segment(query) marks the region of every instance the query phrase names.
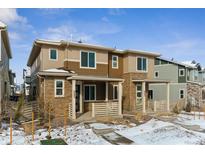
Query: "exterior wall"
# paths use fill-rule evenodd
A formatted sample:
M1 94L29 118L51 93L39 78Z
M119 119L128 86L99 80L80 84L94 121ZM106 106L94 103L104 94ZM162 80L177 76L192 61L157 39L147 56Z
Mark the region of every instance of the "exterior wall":
M144 75L144 72L138 71L137 70L137 57L144 57L148 59L148 69L146 73L147 75L147 79L153 79L154 67L154 57L147 56L134 54L132 53L128 53L124 55L123 68L123 73L130 73L134 72L139 73L143 73Z
M161 65L155 65L154 67L154 71L158 71L159 73L159 77L154 79L159 80L169 80L169 81L177 83L178 81L178 66L171 64L165 64ZM153 75L154 77L154 74Z
M122 100L123 112L126 111L132 112L136 112L136 84L131 80L140 80L147 79L147 74L145 73L127 73L123 74L124 83L123 84L123 98Z
M56 78L52 77L46 77L45 79L41 79L41 81L39 81L39 86L40 88L38 97L39 99L39 104L41 111L46 118L48 116L49 106L50 104L51 108L51 116L53 119L53 123L57 124L62 122L63 121L64 113L67 112L68 116L70 116L69 111L70 110L72 110L72 104L71 106L72 98L72 92L71 94L72 85L71 81L67 81L66 78L60 77ZM55 92L54 94L55 88L55 79L64 79L64 97L55 97Z
M186 79L187 75L186 68L182 66L178 66L178 83L186 83ZM180 76L179 73L180 69L184 69L184 76Z
M202 101L202 88L205 88L204 84L203 86L197 83L191 82L187 82L187 91L188 99L187 97L188 101L189 101L194 104L196 105L201 103L205 101Z
M9 60L5 46L3 39L1 39L0 42L1 46L0 44L1 49L0 47L1 51L0 49L1 54L0 55L1 55L0 64L0 107L1 105L0 110L0 114L4 112L5 112L6 106L6 101L8 101L10 92L10 88L9 75Z
M64 67L65 69L75 71L75 73L77 73L79 75L97 76L102 76L107 77L108 75L108 65L106 64L98 64L96 65L96 69L82 68L80 68L80 63L78 62L65 61L64 63Z
M205 72L203 71L204 72L200 72L199 75L199 82L203 84L205 84Z
M187 95L186 96L187 90L187 88L186 83L170 83L170 109L172 109L175 105L177 102L181 102L185 103ZM166 101L167 99L167 85L165 84L150 84L149 86L149 90L153 90L153 100L151 101ZM185 96L184 94L185 99L180 99L180 95L179 91L183 89L184 91L185 89Z
M120 78L121 78L121 77L123 73L123 56L122 54L110 53L108 55L108 61L109 67L108 65L109 69L108 67L109 71L108 69L109 73L109 77ZM118 56L118 68L112 68L112 56L114 55Z

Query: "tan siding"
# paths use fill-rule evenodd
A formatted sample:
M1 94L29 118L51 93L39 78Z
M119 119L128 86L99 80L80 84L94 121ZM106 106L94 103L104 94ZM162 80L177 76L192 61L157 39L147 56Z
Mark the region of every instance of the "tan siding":
M123 72L123 56L120 54L114 54L110 53L109 56L108 60L109 64L109 77L121 78L120 77L122 76ZM112 67L112 55L114 55L118 56L118 68L117 69L113 68Z

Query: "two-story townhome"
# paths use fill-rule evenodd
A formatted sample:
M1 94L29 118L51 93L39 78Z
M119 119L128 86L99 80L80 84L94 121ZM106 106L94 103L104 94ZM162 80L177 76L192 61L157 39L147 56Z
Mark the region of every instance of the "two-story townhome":
M67 112L70 118L75 119L84 114L90 115L91 117L104 116L122 116L122 112L131 112L136 113L137 111L146 112L146 105L148 93L148 85L151 83L169 83L164 81L153 80L154 64L154 59L161 54L132 50L125 50L121 51L116 49L103 46L82 43L59 41L39 40L35 40L33 46L27 65L31 68L31 88L30 93L34 101L37 98L41 112L45 114L52 107L52 114L61 115L62 117L65 112Z
M11 51L10 47L8 34L7 27L4 23L0 22L0 114L1 114L5 113L7 104L10 94L10 85L9 74L10 70L9 67L9 59L11 59L12 58Z
M198 84L199 82L199 74L198 69L196 65L189 65L185 62L179 62L172 60L171 60L164 58L159 57L155 59L154 74L153 74L155 79L158 80L169 80L170 82L170 100L169 100L171 110L178 103L186 104L189 98L192 93L190 89L194 88L193 87L193 82ZM166 100L167 96L165 91L166 85L164 84L154 84L156 85L151 85L149 90L150 95L149 97L150 101L158 101L158 102Z

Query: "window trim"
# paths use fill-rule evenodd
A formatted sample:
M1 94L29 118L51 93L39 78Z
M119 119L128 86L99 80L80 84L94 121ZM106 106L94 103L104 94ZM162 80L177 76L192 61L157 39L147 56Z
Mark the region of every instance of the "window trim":
M80 53L80 68L87 69L96 69L96 63L97 65L96 60L96 52L92 51L85 51L81 50ZM88 66L86 67L81 65L81 60L82 56L81 58L82 52L87 52L88 54ZM89 64L89 53L94 53L95 57L94 55L95 59L95 63L94 61L95 64L95 67L90 67Z
M179 89L179 98L180 100L185 99L185 89ZM181 91L183 91L183 98L181 98Z
M58 50L55 48L49 48L49 60L52 61L58 61ZM51 50L56 50L56 59L51 59Z
M55 79L54 82L54 91L55 97L64 97L64 80L62 79ZM58 81L62 81L62 95L56 95L56 87L57 89L56 85L57 80Z
M159 78L159 71L154 71L154 78ZM156 73L158 73L158 76L156 76Z
M118 100L118 95L119 87L118 85L113 85L113 100ZM117 87L117 99L115 98L114 97L115 93L114 92L115 87Z
M86 102L92 101L96 101L96 84L84 84L83 87L84 90L83 95L83 101ZM95 99L94 100L90 100L90 97L89 100L86 100L85 97L85 87L88 86L91 87L89 86L94 86L95 92L94 91L95 96L94 94Z
M118 69L119 67L119 65L118 62L119 64L118 55L112 55L112 68L114 69ZM113 65L113 61L114 63L113 58L116 57L117 58L116 63L117 61L117 66L115 68Z
M148 63L149 65L148 58L146 57L136 57L136 71L146 73L148 72ZM141 59L145 58L146 60L146 70L138 70L138 58L142 58ZM143 63L143 62L142 61L142 63Z
M185 69L179 69L179 77L184 77L185 75ZM180 74L181 71L183 71L183 75Z

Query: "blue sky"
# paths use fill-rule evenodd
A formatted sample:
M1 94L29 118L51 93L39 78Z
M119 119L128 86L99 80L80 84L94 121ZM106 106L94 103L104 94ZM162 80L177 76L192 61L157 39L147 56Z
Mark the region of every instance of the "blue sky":
M205 14L205 9L0 9L0 20L8 24L10 42L13 54L13 58L11 61L11 67L17 75L17 82L22 82L22 69L26 67L27 60L30 53L33 41L38 38L45 39L60 40L64 39L71 40L71 34L74 41L82 40L87 43L92 43L114 47L121 49L135 49L161 53L163 57L172 58L179 61L196 60L205 66L205 27L205 22L204 18Z

